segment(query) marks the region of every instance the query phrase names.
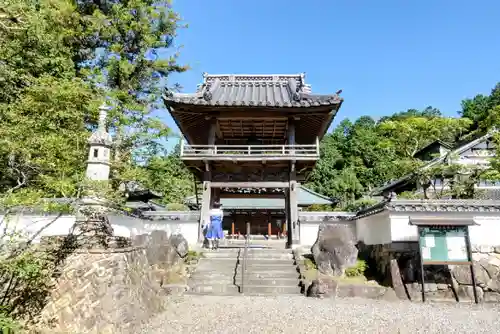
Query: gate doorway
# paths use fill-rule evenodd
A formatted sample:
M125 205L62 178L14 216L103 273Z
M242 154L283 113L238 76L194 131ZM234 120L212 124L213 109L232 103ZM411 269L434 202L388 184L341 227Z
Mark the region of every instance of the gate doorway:
M260 209L244 210L232 209L226 211L223 223L223 227L229 239L238 239L246 237L247 229L246 224L250 222L250 235L251 239L268 239L275 240L284 239L286 236L286 216L284 210L274 210Z

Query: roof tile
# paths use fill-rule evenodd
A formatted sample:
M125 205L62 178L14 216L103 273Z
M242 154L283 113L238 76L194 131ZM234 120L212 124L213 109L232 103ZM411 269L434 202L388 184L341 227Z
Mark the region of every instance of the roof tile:
M198 105L229 106L257 106L280 107L304 107L339 104L342 100L337 94L327 95L315 95L310 93L310 86L305 84L303 74L291 75L212 75L204 74L204 83L200 85L196 93L188 94L181 94L166 90L163 99L167 102Z

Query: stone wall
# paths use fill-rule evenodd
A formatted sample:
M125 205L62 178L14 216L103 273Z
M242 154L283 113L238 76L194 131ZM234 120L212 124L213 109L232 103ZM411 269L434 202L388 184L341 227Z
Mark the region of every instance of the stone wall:
M163 297L167 294L162 287L166 285L171 272L181 272L183 263L181 256L187 254L187 243L182 241L182 236L172 236L168 239L166 232L156 231L149 235L138 236L134 241L117 243L107 249L71 249L60 265L59 275L55 280L55 286L41 314L41 327L48 333L135 333L139 327L153 316L164 309ZM52 245L56 242L65 242L62 238L52 238L44 242Z
M418 242L401 243L369 246L360 245L360 253L366 259L371 270L382 284L394 286L390 265L392 259L396 260L407 297L412 300L421 300L420 268ZM427 299L452 300L473 300L473 290L469 266L436 266L424 266L425 278L425 294ZM500 247L472 247L476 282L476 290L480 301L493 302L500 302Z

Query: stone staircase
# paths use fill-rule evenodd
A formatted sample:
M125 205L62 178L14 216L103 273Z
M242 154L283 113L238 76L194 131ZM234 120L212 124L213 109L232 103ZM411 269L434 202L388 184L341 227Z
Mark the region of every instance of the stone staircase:
M243 291L245 295L287 295L300 293L299 276L291 250L285 249L263 248L248 248L247 266ZM241 294L243 257L244 249L235 247L233 248L221 248L215 251L204 251L203 256L200 260L196 269L188 282L189 288L188 294L221 295L236 295Z

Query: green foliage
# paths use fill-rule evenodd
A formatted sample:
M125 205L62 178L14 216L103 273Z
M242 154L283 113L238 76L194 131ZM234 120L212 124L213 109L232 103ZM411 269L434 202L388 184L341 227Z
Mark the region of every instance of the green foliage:
M145 168L145 178L142 180L144 185L163 194L162 203L166 204L171 203L183 203L186 197L194 194L194 180L193 176L180 159L177 153L175 152L165 157L155 157L149 160Z
M314 204L310 206L305 208L304 207L304 211L311 212L319 212L332 211L332 209L333 209L331 205L321 204Z
M499 117L494 117L497 119L492 119L492 116L497 116L499 112L495 112L491 116L493 110L500 105L500 83L497 83L491 91L490 95L486 96L480 94L471 99L466 99L462 101L462 109L460 112L461 116L472 121L472 125L471 129L479 132L483 132L491 128L491 126L498 126Z
M486 172L486 168L475 165L468 165L453 163L452 157L448 156L444 163L433 166L429 168L419 170L415 173L417 181L423 190L423 198L427 199L432 198L442 198L446 197L459 198L474 198L475 186Z
M6 229L10 219L9 212L33 206L45 212L67 212L72 210L71 203L60 204L42 199L60 197L79 198L84 194L96 193L118 205L124 201L117 192L117 186L123 181L140 180L166 191L165 203L180 203L183 196L191 191L187 181L189 175L177 160L170 157L164 158L163 144L172 133L156 112L163 87L170 73L183 71L187 68L177 64L178 51L172 49L173 38L180 27L179 18L168 1L137 0L131 1L3 0L0 9L0 146L0 209L8 214L0 224L3 241L8 240L0 251L0 279L2 306L0 313L0 328L12 328L20 320L32 320L40 308L43 294L47 292L52 272L52 260L35 253L29 236ZM98 107L105 99L112 107L107 124L116 144L113 150L112 182L89 182L84 176L88 150L87 139L97 125ZM167 179L166 184L154 184L156 179Z
M203 253L202 252L192 251L194 250L189 250L187 256L186 254L186 258L184 259L186 263L190 263L192 261L196 261L203 257Z
M357 260L356 265L352 267L346 269L345 274L348 277L357 277L364 276L365 271L367 270L368 266L364 260Z
M465 118L425 117L411 117L397 120L390 120L380 123L379 130L386 139L380 143L385 147L393 148L403 157L412 158L418 151L430 143L439 139L445 141L454 141L456 137L463 135L467 130L471 123L471 121Z
M304 263L305 270L316 270L317 268L317 266L311 254L310 256L304 257L303 263Z
M364 209L369 207L379 202L375 200L368 198L362 198L357 200L356 200L351 203L348 203L344 208L345 211L353 212L357 212Z
M169 211L189 211L189 208L185 205L181 203L170 203L166 205L166 209Z
M357 201L374 189L414 172L414 180L424 191L423 195L408 191L399 196L403 198L432 198L440 197L469 198L475 195L474 184L482 178L500 180L500 165L495 157L492 162L492 169L486 171L476 166L461 166L448 159L446 164L418 170L428 162L419 160L415 155L420 149L437 140L449 143L453 146L465 141L469 141L494 128L498 128L500 121L500 84L497 84L489 96L478 95L473 99L463 100L462 118L444 117L438 109L428 107L422 110L411 109L384 117L377 121L368 116L363 116L353 122L345 119L321 141L321 158L311 175L307 186L322 194L339 199L339 209L351 211L361 207Z

